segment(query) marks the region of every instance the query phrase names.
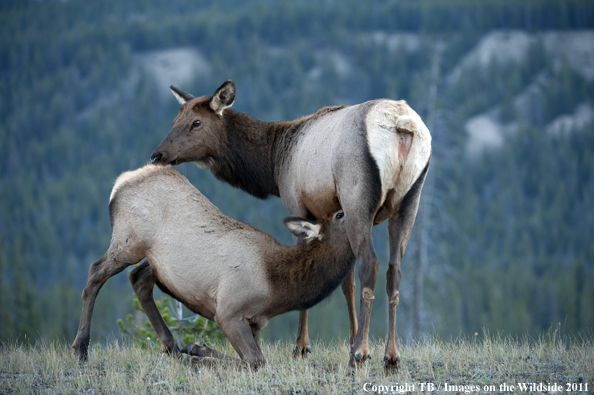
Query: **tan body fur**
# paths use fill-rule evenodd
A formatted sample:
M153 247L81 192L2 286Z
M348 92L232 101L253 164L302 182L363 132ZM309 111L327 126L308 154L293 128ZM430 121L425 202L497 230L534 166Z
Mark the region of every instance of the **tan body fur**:
M181 175L170 166L149 165L135 171L124 173L116 182L110 198L110 214L112 221L112 238L110 246L104 257L92 264L87 285L83 293L84 305L78 334L73 346L82 359L86 358L93 304L99 290L107 279L125 268L146 258L150 264L144 262L131 273L130 278L142 306L156 330L165 351L172 353L180 352L152 300L152 289L155 284L182 302L191 310L219 324L243 360L254 366L261 364L264 360L256 340L259 332L273 316L292 310L307 308L321 300L345 278L355 261L341 220L334 217L320 224L295 218L286 220L287 228L299 234L309 234L312 242L296 247L284 247L267 234L224 215ZM194 353L201 357L229 358L208 349L198 347ZM324 282L311 289L302 282L311 283L311 276L322 277ZM311 233L303 233L302 225L313 229Z
M305 124L302 129L302 137L296 142L291 156L282 167L278 181L281 198L286 208L292 213L299 213L304 216L308 210L316 218L323 218L326 214L341 209L338 184L348 193L357 181L356 174L348 174L341 180L343 168L350 169L357 156L348 156L354 152L351 147L361 139L360 130L351 126L364 117L368 137L369 150L379 169L382 189L378 212L382 209L390 211L397 207L422 172L430 157L431 136L420 118L404 101L377 100L336 110ZM376 225L388 219L388 213L384 212L381 216L373 218ZM410 142L401 148L401 139ZM412 160L407 161L409 154Z
M389 330L384 357L386 368L397 368L400 358L396 343L396 309L402 275L400 267L415 218L431 155L431 135L420 117L403 101L381 99L350 106L326 107L313 114L292 121L271 123L259 121L230 109L235 99L235 85L229 80L216 90L213 96L195 97L172 86L172 91L182 106L170 132L152 154L151 161L163 164L193 162L211 170L216 177L257 197L280 196L287 210L293 215L310 219L324 219L337 210L343 210L349 242L360 266L359 275L362 287L358 320L355 307L355 274L353 270L341 285L349 311L352 352L349 364L353 368L370 357L368 339L370 315L374 297L379 261L373 245L372 227L388 219L390 254L386 288L390 305L388 313ZM305 356L311 350L307 328L307 310L301 311L294 356ZM297 244L304 240L294 237Z

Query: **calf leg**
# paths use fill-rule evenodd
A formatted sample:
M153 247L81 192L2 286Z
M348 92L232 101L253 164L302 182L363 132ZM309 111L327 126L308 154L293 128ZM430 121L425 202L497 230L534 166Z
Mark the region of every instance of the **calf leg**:
M358 329L357 317L355 301L356 282L355 281L355 268L353 268L343 282L341 287L347 303L350 325L350 335L349 342L351 347L353 346ZM299 357L306 358L308 353L311 353L311 346L308 334L308 310L301 310L299 314L299 323L297 336L294 349L293 350L293 358L295 359ZM295 245L300 244L299 240L294 236Z
M87 361L90 338L90 331L91 321L95 300L101 288L109 278L119 273L131 264L138 262L129 263L116 261L108 251L104 256L91 264L86 286L82 294L83 304L81 318L77 334L72 346L80 361Z
M243 364L248 364L253 370L266 363L257 340L259 338L258 331L254 332L250 324L243 318L239 318L236 316L229 316L216 321L221 328L240 357ZM228 359L233 357L226 356Z
M215 349L208 347L204 343L201 347L197 344L193 344L189 349L188 354L193 356L202 357L209 357L219 359L223 359L235 361L237 359L229 356ZM253 335L254 341L261 354L261 349L259 339L259 332L255 332Z
M389 301L388 340L386 344L384 359L386 369L392 369L397 368L400 360L400 355L396 343L397 338L396 319L396 308L399 302L399 287L402 277L401 268L401 264L416 216L422 189L428 167L428 164L415 183L411 188L402 201L398 209L389 220L389 236L390 256L386 288Z
M219 359L236 359L229 356L223 353L204 344L201 346L197 343L190 345L185 347L180 352L185 353L191 356L202 357L209 357Z
M164 321L155 303L153 295L153 290L156 283L156 279L153 270L148 261L145 260L130 273L129 278L133 288L139 300L141 307L146 314L154 328L162 346L163 351L169 354L178 355L180 351L171 332Z

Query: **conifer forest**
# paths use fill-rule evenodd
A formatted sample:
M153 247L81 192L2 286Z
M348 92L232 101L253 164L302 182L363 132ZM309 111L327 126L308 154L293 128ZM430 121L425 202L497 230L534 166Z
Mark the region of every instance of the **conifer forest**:
M593 331L594 319L594 2L587 0L300 0L283 2L271 0L43 0L0 1L0 340L74 339L81 313L81 297L90 264L106 252L111 235L108 201L116 176L146 164L178 114L179 104L168 88L172 84L196 96L210 95L228 78L238 86L234 109L265 121L292 120L329 105L354 104L377 98L404 100L422 117L432 134L432 160L415 225L404 257L397 326L404 341L430 334L446 337L486 332L515 336L536 336L552 329L576 336ZM208 171L186 163L176 168L224 213L267 232L287 246L294 242L281 220L289 215L278 197L259 200L220 181ZM125 271L108 281L98 296L93 319L92 339L99 341L121 337L116 321L134 313L132 288ZM309 312L309 327L311 340L348 339L349 330L346 304L340 288ZM374 228L374 242L380 262L369 334L382 339L386 336L388 301L385 289L388 254L387 222ZM294 340L297 329L297 311L273 319L262 334L265 341Z

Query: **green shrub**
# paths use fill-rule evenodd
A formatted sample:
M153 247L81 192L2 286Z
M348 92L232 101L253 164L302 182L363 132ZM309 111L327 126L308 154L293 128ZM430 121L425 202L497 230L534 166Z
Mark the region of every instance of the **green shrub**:
M222 341L226 338L222 330L217 324L198 315L190 317L182 318L181 321L177 319L176 314L172 314L171 309L175 309L173 299L168 297L165 296L155 301L158 309L165 322L173 334L180 348L184 345L198 342L201 343L218 343ZM159 344L157 335L150 321L146 320L143 325L138 325L132 314L128 314L125 320L118 319L117 324L121 333L131 336L135 343L141 347L148 348ZM145 314L141 307L138 299L135 294L133 302L134 309Z

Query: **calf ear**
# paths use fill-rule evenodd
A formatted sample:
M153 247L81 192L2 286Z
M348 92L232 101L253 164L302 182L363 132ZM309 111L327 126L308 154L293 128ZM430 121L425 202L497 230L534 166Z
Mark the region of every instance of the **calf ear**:
M234 103L235 97L236 88L232 80L228 80L220 86L215 92L210 100L209 104L212 110L219 115L222 115L223 110L229 107Z
M191 100L195 98L190 94L177 88L172 85L171 84L170 89L180 104L182 105Z
M297 217L288 217L283 220L284 225L297 237L304 241L308 243L314 239L321 240L320 229L321 231L321 224Z

